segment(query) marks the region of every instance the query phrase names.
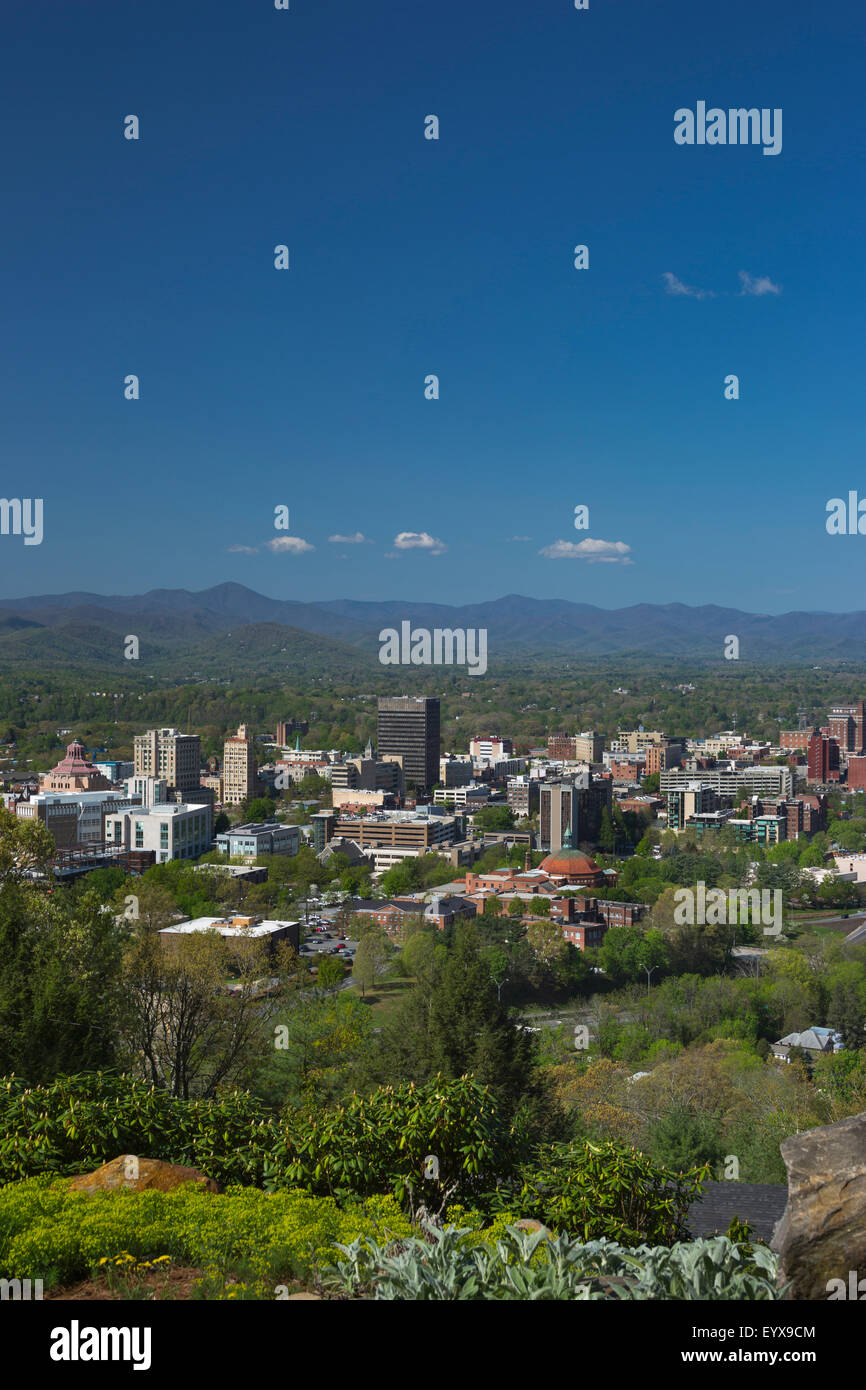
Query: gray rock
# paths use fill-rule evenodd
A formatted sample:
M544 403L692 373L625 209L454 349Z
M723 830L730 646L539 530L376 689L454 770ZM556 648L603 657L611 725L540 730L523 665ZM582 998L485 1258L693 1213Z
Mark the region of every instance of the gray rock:
M829 1280L843 1280L847 1287L850 1271L859 1271L858 1279L866 1275L866 1113L791 1137L780 1146L788 1172L789 1193L787 1206L771 1245L780 1255L779 1283L791 1283L787 1298L810 1300L827 1300Z

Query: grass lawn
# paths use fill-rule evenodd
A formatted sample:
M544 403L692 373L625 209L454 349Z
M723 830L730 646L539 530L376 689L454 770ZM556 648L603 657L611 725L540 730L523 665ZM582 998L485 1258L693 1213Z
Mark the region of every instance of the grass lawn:
M402 1000L413 986L415 982L413 977L401 977L393 980L380 981L371 989L367 990L365 1001L370 1007L378 1027L390 1022ZM356 986L357 992L360 996L360 988Z

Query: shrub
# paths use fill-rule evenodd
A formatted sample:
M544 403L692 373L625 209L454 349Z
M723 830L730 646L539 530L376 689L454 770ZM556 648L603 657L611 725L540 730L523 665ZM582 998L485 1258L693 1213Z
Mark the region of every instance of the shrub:
M428 1240L412 1238L386 1248L360 1239L342 1248L342 1256L324 1277L346 1291L380 1300L442 1301L515 1300L595 1301L614 1298L625 1300L775 1300L783 1296L776 1286L777 1256L765 1247L756 1247L749 1256L726 1236L663 1247L642 1246L631 1250L605 1239L583 1244L564 1233L552 1238L543 1232L529 1234L510 1226L500 1238L482 1243L467 1243L463 1232L454 1226L441 1230L430 1227Z
M236 1188L220 1196L189 1188L172 1191L112 1192L87 1195L69 1190L67 1182L40 1178L0 1187L0 1271L3 1277L42 1278L46 1286L87 1276L91 1269L125 1254L143 1262L167 1255L178 1262L208 1270L224 1270L241 1263L260 1280L288 1271L304 1274L337 1257L341 1244L372 1239L386 1242L411 1235L411 1226L393 1197L381 1196L340 1208L334 1200L299 1192L268 1194L253 1188Z
M311 1109L274 1114L248 1093L235 1092L209 1100L187 1101L172 1098L131 1077L94 1073L60 1078L49 1085L30 1088L13 1076L0 1082L0 1183L41 1175L66 1176L92 1169L124 1152L194 1166L223 1184L265 1185L271 1191L304 1188L321 1195L344 1196L395 1192L402 1201L410 1185L425 1201L438 1201L449 1187L455 1195L477 1194L515 1171L516 1131L503 1120L496 1097L469 1077L379 1088L368 1098L357 1096L335 1110ZM424 1178L426 1157L437 1158L438 1179Z
M69 1175L94 1168L124 1152L196 1166L221 1183L261 1181L265 1153L270 1144L268 1128L271 1121L266 1108L247 1093L233 1092L213 1100L185 1101L174 1099L141 1081L122 1075L87 1073L62 1077L47 1085L30 1087L14 1076L0 1081L0 1183L42 1174Z
M267 1184L272 1190L286 1186L303 1187L319 1193L368 1195L393 1190L402 1201L410 1187L427 1201L435 1200L449 1187L456 1195L479 1194L515 1170L516 1139L513 1129L503 1120L495 1096L468 1076L449 1081L439 1077L423 1085L408 1083L380 1088L368 1098L356 1096L335 1110L295 1112L286 1117L267 1169ZM427 1156L436 1157L438 1178L427 1180L424 1176Z
M574 1232L586 1240L609 1238L630 1245L644 1241L669 1245L688 1236L685 1221L690 1204L700 1195L701 1181L707 1177L706 1168L694 1168L680 1174L657 1165L638 1151L609 1142L597 1145L586 1141L580 1143L549 1145L539 1150L535 1162L521 1169L522 1184L516 1193L500 1185L497 1199L500 1206L520 1211L522 1216L536 1218L553 1229Z

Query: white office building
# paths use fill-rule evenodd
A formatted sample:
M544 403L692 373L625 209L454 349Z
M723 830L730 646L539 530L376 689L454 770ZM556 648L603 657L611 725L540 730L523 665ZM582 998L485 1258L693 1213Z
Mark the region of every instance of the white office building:
M137 808L105 817L105 841L128 848L155 852L157 864L176 859L196 859L213 848L212 825L212 806L204 804L170 803Z

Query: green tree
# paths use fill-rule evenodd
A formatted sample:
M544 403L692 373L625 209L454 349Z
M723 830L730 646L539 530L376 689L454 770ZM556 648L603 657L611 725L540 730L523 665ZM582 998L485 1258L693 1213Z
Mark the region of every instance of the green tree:
M266 949L252 937L231 946L214 931L183 934L167 945L155 933L142 934L130 949L125 964L126 999L125 1038L135 1069L154 1085L176 1097L212 1096L220 1085L234 1083L266 1046L261 1020L276 1006L254 998L254 982L270 974ZM229 996L228 977L233 974L236 994Z
M378 981L388 970L393 952L392 945L384 932L378 927L365 932L358 944L353 964L353 975L361 986L363 996L366 996L367 989L372 989Z
M497 832L505 832L514 828L515 816L508 806L486 806L474 813L472 820L473 826L479 829Z
M345 978L346 973L343 960L336 956L320 955L317 964L317 986L320 991L329 992L337 988Z
M112 1066L117 1058L117 1030L121 1007L120 965L125 928L102 906L99 893L83 891L72 895L65 887L49 888L27 876L32 872L45 872L55 851L53 840L39 821L28 822L0 809L0 1073L16 1072L32 1084L51 1080L55 1075Z
M402 1005L392 1025L385 1030L384 1054L386 1071L423 1082L440 1073L453 1079L470 1073L482 1084L489 1084L512 1112L522 1101L537 1095L538 1084L535 1074L531 1036L518 1028L498 999L498 990L473 923L462 923L457 926L452 947L432 978L421 979Z
M601 824L599 834L599 844L603 852L611 854L615 851L616 843L616 833L610 813L605 806L602 811Z

